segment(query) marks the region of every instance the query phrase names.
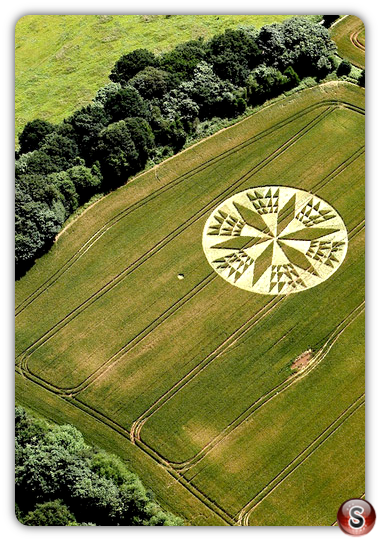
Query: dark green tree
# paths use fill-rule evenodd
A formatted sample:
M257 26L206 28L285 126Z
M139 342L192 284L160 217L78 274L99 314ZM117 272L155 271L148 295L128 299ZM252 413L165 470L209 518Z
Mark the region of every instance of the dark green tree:
M346 76L350 74L352 67L349 61L345 60L342 60L337 69L337 75L340 76Z
M76 142L80 154L88 163L92 163L96 158L94 154L100 132L110 123L110 117L106 112L103 106L99 103L95 103L82 108L77 111L63 123L71 127L71 137Z
M286 20L281 24L275 23L271 25L263 26L260 30L258 35L257 44L262 52L262 62L269 66L274 67L282 71L289 66L292 66L300 77L311 76L318 74L324 66L329 66L330 71L333 67L327 59L336 52L336 45L331 39L326 28L319 24L314 23L304 17L295 17Z
M128 129L138 154L137 168L142 169L146 163L149 155L152 151L154 147L154 136L151 127L145 119L138 117L133 118L127 118L124 120L126 128Z
M20 147L19 152L21 154L33 151L38 149L45 137L47 135L55 131L55 126L48 122L40 119L36 119L27 123L18 138Z
M53 172L59 172L61 169L60 164L55 162L54 157L40 150L36 150L25 154L22 154L16 162L15 167L16 178L21 175L28 174L38 174L47 175Z
M103 187L107 190L111 189L127 181L128 177L133 174L138 170L139 154L133 141L127 124L123 119L121 121L111 124L101 132L97 150L100 164L103 176Z
M141 71L130 80L128 84L135 88L144 99L151 100L155 98L159 99L170 90L175 87L178 83L177 77L166 71L150 66Z
M207 61L212 64L214 72L223 80L227 80L238 86L243 85L248 75L250 70L257 66L260 61L260 52L256 42L256 37L252 32L241 29L234 30L232 29L227 29L224 34L214 36L207 44Z
M268 25L264 25L259 31L257 39L257 44L261 52L262 58L262 63L268 66L276 68L284 68L287 58L287 53L284 35L282 25L277 23L275 23ZM288 62L286 67L291 64Z
M160 68L176 76L179 82L185 80L190 80L193 76L196 66L202 61L206 60L206 55L205 46L202 40L191 40L181 44L180 44L170 51L163 53L160 58Z
M122 56L115 64L109 77L113 82L119 83L124 87L132 77L149 66L156 66L157 62L153 53L145 49L137 49L129 53Z
M123 88L118 92L110 95L104 106L105 111L114 122L125 119L125 118L138 116L139 117L146 118L148 114L148 109L144 101L137 90L131 86Z
M67 171L62 171L58 173L52 173L46 178L48 182L56 186L60 193L63 197L63 204L65 208L67 218L73 212L78 208L79 204L79 196L75 185L71 179Z
M169 101L163 103L163 108L164 110L167 102L170 110L166 111L167 115L164 116L157 106L152 108L150 124L154 134L156 147L167 147L166 150L170 153L173 149L175 152L181 149L185 143L187 135L184 129L183 123L180 119L177 108L169 107L173 104ZM196 107L197 113L199 112L199 107L192 101L191 105ZM186 107L186 103L182 100L181 104ZM171 96L172 91L166 96Z
M46 154L53 162L56 170L63 170L75 164L76 159L79 155L79 150L75 141L71 138L55 133L51 133L46 136L41 144L39 152Z
M78 165L68 169L67 174L69 179L73 184L78 195L80 205L81 204L86 201L95 193L99 190L102 182L102 178L98 170L90 169L82 165Z
M199 119L212 118L212 116L220 116L225 117L231 115L227 105L235 100L234 95L235 88L229 81L224 81L217 76L210 65L205 62L201 62L195 70L193 79L188 82L182 82L178 90L182 94L181 98L185 100L185 96L195 102L199 107Z

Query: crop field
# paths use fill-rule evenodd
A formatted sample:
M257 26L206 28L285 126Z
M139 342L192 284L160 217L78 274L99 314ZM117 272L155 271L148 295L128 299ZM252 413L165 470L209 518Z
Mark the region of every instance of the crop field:
M364 89L349 83L330 82L283 98L133 179L92 206L66 228L49 250L16 285L16 399L22 404L58 422L73 422L91 442L122 456L154 492L162 505L195 525L332 525L341 501L365 493L364 476Z
M358 67L364 69L365 65L365 30L364 23L356 16L349 15L339 21L331 28L331 37L336 43L338 48L338 52L341 57L346 59Z

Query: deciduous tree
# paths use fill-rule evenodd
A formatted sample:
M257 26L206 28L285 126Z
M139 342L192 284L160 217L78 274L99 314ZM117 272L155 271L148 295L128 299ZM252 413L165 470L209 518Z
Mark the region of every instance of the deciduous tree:
M115 64L109 76L112 82L120 83L121 85L125 86L131 78L135 76L140 71L149 66L156 66L157 62L155 55L146 49L137 49L127 54L122 56Z

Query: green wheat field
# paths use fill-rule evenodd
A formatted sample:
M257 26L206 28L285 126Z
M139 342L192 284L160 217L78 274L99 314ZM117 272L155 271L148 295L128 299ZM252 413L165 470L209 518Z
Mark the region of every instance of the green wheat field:
M162 505L194 525L333 525L340 502L364 492L364 453L364 89L350 83L330 82L283 98L230 127L140 175L91 206L65 229L51 248L16 285L16 401L55 421L73 423L89 441L121 456L154 492ZM246 189L269 185L299 187L329 202L344 220L348 235L348 251L343 263L327 281L291 295L256 295L225 282L209 265L202 248L202 231L212 210L227 198ZM160 32L166 16L122 18L95 16L83 20L67 16L53 24L28 16L17 23L17 126L21 126L35 115L57 121L91 98L97 86L107 83L107 73L120 52L148 43L155 52L191 37L206 36L214 31L217 16L198 17L189 30L178 15L169 32ZM219 29L238 23L262 25L268 21L258 17L226 17ZM291 367L296 357L311 349L313 357L301 371ZM35 42L24 46L22 35L28 30L36 33ZM81 24L89 39L79 46L75 38ZM38 48L38 55L29 59L31 45ZM98 47L106 45L108 54L100 55Z

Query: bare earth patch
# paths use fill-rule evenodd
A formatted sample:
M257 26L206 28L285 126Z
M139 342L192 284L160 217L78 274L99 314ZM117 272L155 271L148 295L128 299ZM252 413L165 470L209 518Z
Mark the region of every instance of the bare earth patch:
M298 356L292 364L291 367L292 370L300 370L306 367L312 359L313 357L313 351L310 349Z

